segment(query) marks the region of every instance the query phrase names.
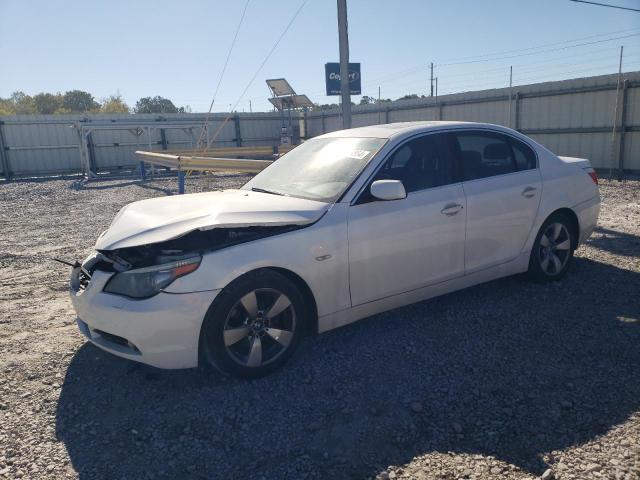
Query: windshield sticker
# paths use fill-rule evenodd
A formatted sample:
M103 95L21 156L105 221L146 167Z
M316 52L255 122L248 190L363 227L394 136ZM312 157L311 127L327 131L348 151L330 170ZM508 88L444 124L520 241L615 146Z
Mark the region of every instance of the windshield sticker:
M365 158L370 152L371 151L361 150L353 150L347 155L349 158L353 158L359 160L361 160Z

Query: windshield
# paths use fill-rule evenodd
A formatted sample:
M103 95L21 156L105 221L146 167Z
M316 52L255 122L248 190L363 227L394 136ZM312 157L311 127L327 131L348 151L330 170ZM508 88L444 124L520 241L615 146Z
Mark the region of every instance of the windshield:
M333 202L337 200L386 141L386 139L372 138L317 138L308 140L280 158L256 176L242 188L245 189L327 202Z

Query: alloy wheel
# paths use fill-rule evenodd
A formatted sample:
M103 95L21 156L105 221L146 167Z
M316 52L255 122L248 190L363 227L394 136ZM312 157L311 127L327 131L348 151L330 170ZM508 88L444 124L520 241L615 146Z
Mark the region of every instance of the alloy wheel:
M269 364L278 358L287 350L293 339L296 326L296 316L294 307L288 296L276 289L262 288L251 291L240 298L229 311L224 324L223 337L225 347L231 358L237 363L245 367L256 368Z
M569 260L571 247L571 238L568 229L564 224L556 222L549 224L542 234L539 244L539 253L538 257L541 270L546 274L550 276L558 275L564 268Z

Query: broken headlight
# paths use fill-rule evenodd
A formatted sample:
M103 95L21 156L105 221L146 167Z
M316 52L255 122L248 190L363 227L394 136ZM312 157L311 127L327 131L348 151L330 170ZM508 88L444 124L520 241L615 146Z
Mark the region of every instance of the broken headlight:
M125 271L115 274L108 282L104 288L104 292L135 298L148 298L158 293L169 285L178 278L196 270L201 262L202 257L198 256L169 263Z

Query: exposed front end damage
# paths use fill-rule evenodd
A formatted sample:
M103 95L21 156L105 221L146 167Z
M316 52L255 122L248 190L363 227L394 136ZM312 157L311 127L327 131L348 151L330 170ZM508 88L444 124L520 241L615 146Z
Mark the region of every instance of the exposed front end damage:
M185 368L198 366L198 332L208 309L220 290L216 289L178 293L164 291L174 280L197 269L203 257L210 252L305 227L297 225L271 227L218 228L207 230L193 230L180 237L156 243L110 250L97 251L73 269L70 282L70 296L78 317L78 329L94 345L115 355L162 368Z
M282 226L226 228L216 228L208 230L194 230L180 237L156 243L112 250L98 250L112 265L113 271L122 271L134 268L141 268L188 259L196 255L201 256L207 253L232 246L292 231L304 227L299 225Z
M81 264L74 264L70 285L70 296L77 315L80 332L95 345L118 356L164 368L184 368L197 366L200 329L206 313L223 286L205 281L188 283L195 278L203 278L195 273L215 251L304 228L317 222L331 206L325 203L253 192L233 190L229 191L156 198L132 203L121 209L110 226L97 240L94 253Z

